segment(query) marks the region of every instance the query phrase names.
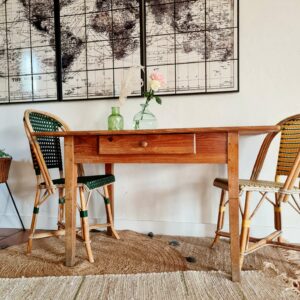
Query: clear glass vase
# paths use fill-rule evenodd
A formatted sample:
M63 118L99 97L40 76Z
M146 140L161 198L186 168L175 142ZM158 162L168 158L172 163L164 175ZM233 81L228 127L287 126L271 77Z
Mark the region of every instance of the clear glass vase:
M108 130L120 130L124 129L124 121L123 117L120 113L120 108L118 107L112 107L112 112L111 114L108 118Z
M136 129L153 129L157 128L157 120L155 116L148 108L148 104L141 104L141 111L136 114L133 119L133 128Z

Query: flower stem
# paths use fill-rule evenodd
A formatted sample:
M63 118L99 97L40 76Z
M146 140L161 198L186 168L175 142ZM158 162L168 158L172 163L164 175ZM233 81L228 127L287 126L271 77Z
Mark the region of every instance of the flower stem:
M142 111L141 119L139 120L142 120L146 109L148 107L149 103L150 100L147 99Z
M154 92L151 88L150 91L146 93L145 92L146 100L146 101L143 108L141 113L141 117L140 120L136 120L135 123L134 129L139 129L140 125L140 121L142 121L145 113L145 111L148 106L150 101L153 99L154 96Z

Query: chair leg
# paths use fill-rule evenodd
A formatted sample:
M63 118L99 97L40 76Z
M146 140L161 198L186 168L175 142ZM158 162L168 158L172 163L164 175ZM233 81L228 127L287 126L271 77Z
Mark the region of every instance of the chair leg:
M63 188L59 188L59 198L58 203L59 201L58 216L58 230L60 230L62 226L61 226L64 221L64 209L65 205L64 190Z
M93 253L92 253L90 236L89 232L88 215L88 211L86 207L86 201L84 195L83 187L80 187L79 190L80 194L80 198L81 206L80 215L82 227L82 235L84 240L87 253L89 261L92 263L94 262Z
M249 209L250 201L252 194L252 192L247 192L245 198L246 196L245 202L244 213L242 217L242 224L240 242L240 266L242 269L242 266L244 258L244 254L247 248L249 240L250 232L250 218Z
M85 229L85 224L83 216L82 218L81 215L83 210L82 208L84 205L82 202L84 201L85 203L85 208L86 206L87 208L87 204L84 197L83 198L81 194L80 193L81 205L80 215L81 229L82 227L81 233L83 241L87 240L86 239L85 232L84 227ZM88 210L86 207L87 212Z
M111 225L110 226L111 232L113 237L117 239L121 239L120 238L117 232L114 227L114 223L112 215L111 206L110 204L109 193L107 185L105 185L104 187L103 185L104 195L105 195L104 199L106 212L107 218L107 223Z
M221 195L219 207L218 218L217 227L215 237L213 243L211 244L211 248L213 248L215 244L216 244L219 239L219 235L218 232L223 228L224 224L225 209L226 207L224 206L226 199L226 191L224 190L222 190Z
M281 203L282 202L278 201L278 198L276 194L276 199L274 209L274 224L275 228L277 231L281 231L282 230L282 226L281 209ZM281 234L278 238L278 242L283 242L282 239Z
M39 212L39 205L40 193L40 189L37 188L36 193L34 204L34 207L33 212L31 225L30 229L30 233L27 246L27 254L30 254L32 250L32 242L36 226L37 220L37 216Z

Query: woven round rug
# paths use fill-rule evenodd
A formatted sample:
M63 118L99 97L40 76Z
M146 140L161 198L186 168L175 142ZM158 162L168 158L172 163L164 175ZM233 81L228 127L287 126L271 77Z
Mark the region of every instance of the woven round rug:
M84 244L77 240L75 267L70 268L64 265L64 237L52 237L33 241L33 250L31 255L25 255L26 244L19 245L0 250L0 277L5 278L51 276L76 276L110 274L129 274L169 272L193 270L198 271L221 271L230 275L231 270L230 261L230 250L228 240L221 240L212 250L210 246L212 238L205 238L156 235L150 237L145 234L125 230L118 231L121 239L117 240L107 235L103 232L91 232L92 248L95 260L93 264L88 262ZM266 265L273 267L278 274L283 274L297 282L300 268L296 262L300 262L297 252L292 262L287 256L287 251L278 248L266 247L246 256L243 267L244 271L258 270L263 271Z

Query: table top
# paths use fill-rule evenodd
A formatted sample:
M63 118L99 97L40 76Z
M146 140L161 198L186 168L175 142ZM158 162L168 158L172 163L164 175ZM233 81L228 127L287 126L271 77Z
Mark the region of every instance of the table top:
M146 134L168 134L191 133L211 133L213 132L218 133L233 132L237 132L241 135L252 135L261 134L280 131L280 126L234 126L232 127L212 127L190 128L172 128L158 129L136 130L97 130L71 131L43 132L37 132L31 133L35 136L57 136L61 137L70 136L79 136L102 135L123 135Z

